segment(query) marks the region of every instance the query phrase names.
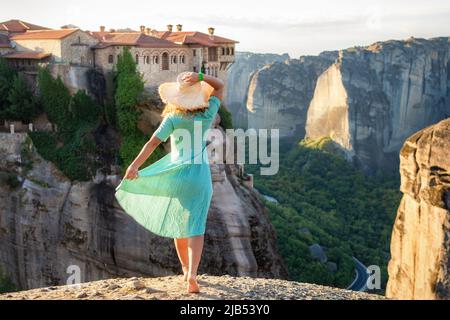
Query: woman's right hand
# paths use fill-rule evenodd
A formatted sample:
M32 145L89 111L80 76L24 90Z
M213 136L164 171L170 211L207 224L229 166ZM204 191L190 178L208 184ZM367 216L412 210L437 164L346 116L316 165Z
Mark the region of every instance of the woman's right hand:
M124 179L128 179L132 180L137 178L139 177L138 172L138 168L132 165L130 165L127 169L125 175L124 174Z
M199 78L199 74L195 72L187 72L183 77L182 75L182 80L191 85L195 84L195 83L200 81Z

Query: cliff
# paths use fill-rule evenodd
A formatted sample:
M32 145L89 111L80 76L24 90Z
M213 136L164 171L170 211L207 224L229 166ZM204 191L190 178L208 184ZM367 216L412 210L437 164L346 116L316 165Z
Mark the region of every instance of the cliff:
M427 40L411 38L405 41L395 41L379 42L367 47L349 49L340 51L339 59L319 77L307 115L306 136L313 139L328 135L344 148L359 167L369 174L398 170L398 152L406 138L413 133L450 115L450 43L448 38L439 38Z
M114 171L109 174L107 170L99 170L95 178L86 182L69 181L52 163L45 160L39 155L26 133L0 133L0 146L2 150L0 158L0 266L18 288L25 289L64 284L69 276L70 266L80 267L81 281L85 282L118 276L159 276L176 274L181 272L172 239L157 237L140 226L120 208L114 197L114 190L120 178ZM208 218L204 252L200 272L241 276L286 278L287 271L276 249L275 231L269 221L267 209L262 205L256 192L242 185L234 167L212 164L214 194Z
M290 59L283 62L275 62L256 71L251 80L248 89L248 94L246 106L248 121L248 128L263 129L278 128L280 131L280 137L289 137L302 138L305 134L305 127L307 110L313 94L317 77L329 67L337 56L335 52L324 53L317 57L313 56L302 57L301 59Z
M391 245L391 259L388 266L389 278L386 293L388 297L400 299L450 299L450 147L450 118L415 133L407 139L400 152L401 189L403 196L398 211L392 234Z
M247 128L247 117L246 106L247 94L250 81L251 78L257 70L273 62L277 61L281 62L289 59L289 55L285 54L281 55L273 54L259 54L247 52L236 52L236 59L229 69L226 90L226 105L232 114L233 118L233 123L235 127Z
M0 300L16 300L20 299L35 300L101 300L105 299L122 300L175 300L180 299L217 300L270 300L274 299L283 300L373 300L385 299L382 296L310 284L274 279L222 276L212 276L203 274L198 277L201 290L200 294L187 294L185 286L180 276L172 276L153 278L120 278L84 283L79 286L66 286L50 287L26 291L4 294L0 295Z
M338 51L325 52L317 56L310 56L273 62L269 65L259 67L245 83L245 76L229 88L228 98L232 99L235 90L240 99L246 95L245 107L239 116L235 109L232 116L246 123L242 127L265 128L280 128L280 137L286 137L296 141L305 138L318 139L324 136L330 137L342 147L348 159L368 174L384 172L394 173L398 170L398 153L405 139L416 131L450 116L450 45L449 38L443 37L426 40L411 38L404 41L394 41L378 42L366 47L356 47ZM245 70L245 60L234 66L235 73L240 69ZM230 84L237 80L232 77ZM246 94L242 93L245 88Z

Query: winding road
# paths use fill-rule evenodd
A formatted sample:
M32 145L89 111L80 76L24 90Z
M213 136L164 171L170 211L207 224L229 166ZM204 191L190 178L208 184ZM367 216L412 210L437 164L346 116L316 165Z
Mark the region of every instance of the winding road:
M347 289L349 290L358 291L362 291L362 292L367 290L367 283L369 276L369 274L365 265L356 258L354 256L353 259L355 262L355 271L356 275L354 280Z

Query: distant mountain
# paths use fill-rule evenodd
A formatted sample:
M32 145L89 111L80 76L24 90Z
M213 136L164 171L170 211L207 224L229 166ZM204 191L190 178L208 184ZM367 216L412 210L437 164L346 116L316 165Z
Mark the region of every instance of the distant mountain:
M248 88L251 78L257 70L276 61L284 61L290 58L288 54L279 55L275 54L264 54L245 52L236 52L236 59L229 69L227 82L226 105L232 113L234 125L240 127L246 127L247 119L246 104Z
M265 128L280 128L280 136L290 138L296 141L305 137L314 139L328 136L340 145L346 152L348 158L367 173L393 172L398 169L398 153L405 139L414 132L450 116L450 38L444 37L426 40L413 38L403 41L378 42L366 47L356 47L338 51L325 52L315 57L304 57L275 62L260 68L245 82L245 77L234 83L235 78L231 77L228 84L228 101L238 101L246 96L245 101L234 105L231 111L242 127ZM244 58L233 66L233 73L237 75L255 67L247 65Z

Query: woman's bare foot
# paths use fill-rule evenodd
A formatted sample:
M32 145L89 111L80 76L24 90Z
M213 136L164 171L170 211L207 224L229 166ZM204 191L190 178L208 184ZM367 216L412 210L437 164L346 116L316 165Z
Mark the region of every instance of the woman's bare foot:
M188 267L182 267L183 271L183 281L187 281L188 277Z
M200 289L196 279L196 276L188 276L187 283L188 281L187 288L187 292L190 293L199 293L200 291Z

